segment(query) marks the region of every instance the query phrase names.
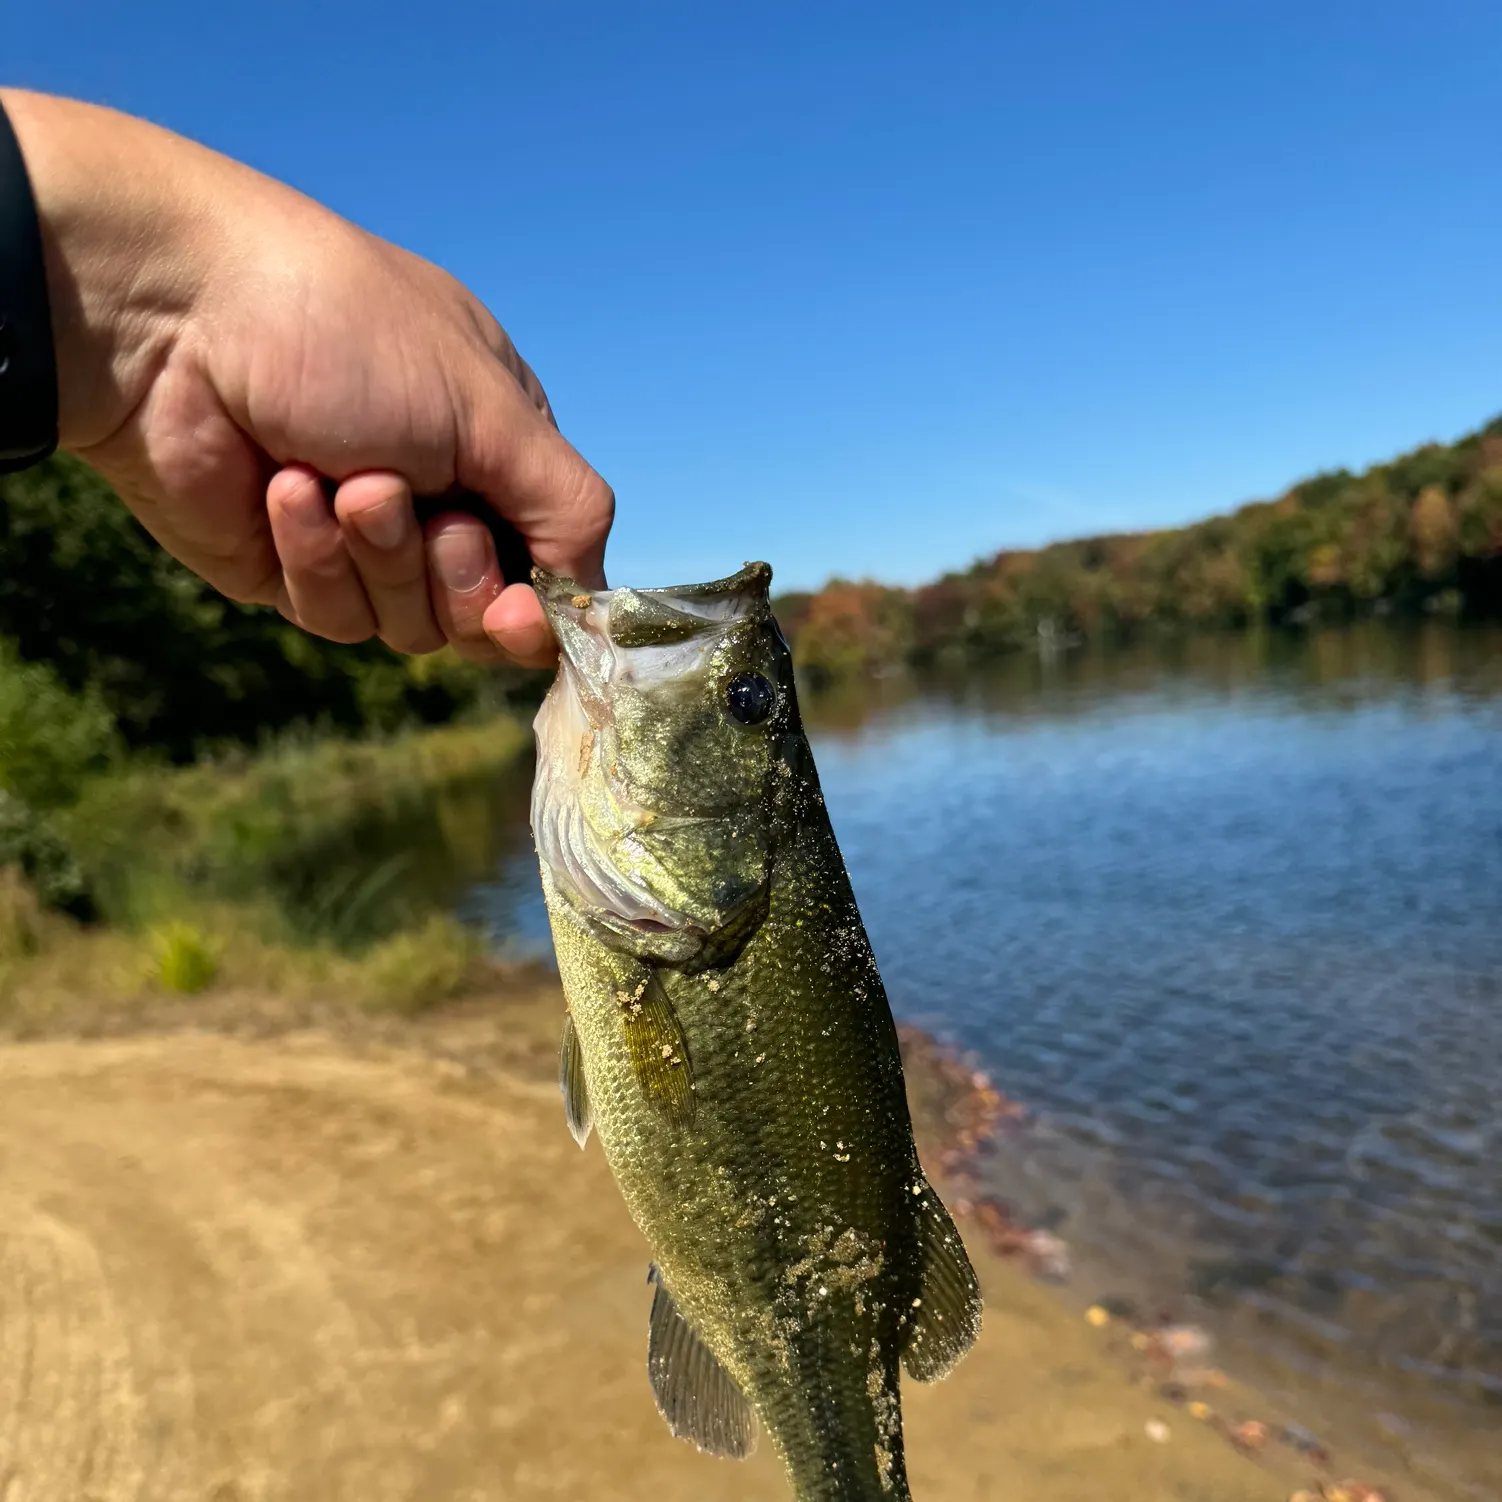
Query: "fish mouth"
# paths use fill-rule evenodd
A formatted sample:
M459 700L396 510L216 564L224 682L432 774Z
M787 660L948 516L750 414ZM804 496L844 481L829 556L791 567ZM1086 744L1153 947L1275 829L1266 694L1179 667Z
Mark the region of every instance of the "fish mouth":
M593 604L607 608L619 598L629 611L630 602L641 599L684 610L708 621L725 621L737 617L744 605L768 594L772 575L770 564L753 560L734 573L713 581L656 588L586 588L567 576L555 575L540 567L533 567L531 580L547 612L588 610Z
M711 946L721 927L738 926L753 892L728 891L713 898L689 896L671 879L665 885L646 873L662 872L663 842L676 831L691 839L699 817L637 807L615 776L595 761L613 728L618 690L638 691L700 672L728 635L761 618L770 619L770 566L755 561L719 580L659 589L593 589L535 567L531 578L562 651L558 675L535 719L539 765L533 791L532 824L537 851L552 888L578 918L601 934L661 958L687 958Z
M770 597L771 567L763 562L750 562L734 574L709 582L651 589L588 589L567 578L534 567L531 580L589 713L608 713L607 697L612 684L623 683L640 687L682 676L701 667L727 633L749 620L771 617Z
M630 919L612 915L634 932L649 935L662 935L676 933L682 931L655 919ZM695 926L690 924L685 926L691 928Z

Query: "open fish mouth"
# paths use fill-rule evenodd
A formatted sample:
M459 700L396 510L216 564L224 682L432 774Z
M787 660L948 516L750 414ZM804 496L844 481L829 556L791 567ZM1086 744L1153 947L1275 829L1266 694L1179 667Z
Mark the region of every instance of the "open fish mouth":
M771 570L767 564L753 561L731 576L706 583L655 589L585 589L567 579L534 568L532 579L548 619L560 643L566 663L577 673L575 685L592 708L603 704L613 684L647 685L673 680L697 669L713 652L726 631L743 621L771 615L769 593Z
M711 894L683 887L680 861L669 853L677 841L723 843L712 828L723 820L637 806L605 758L614 738L616 700L667 683L689 680L706 666L728 635L769 614L770 568L757 562L719 581L654 590L589 590L537 568L532 579L562 649L559 673L535 719L539 763L533 791L532 824L537 851L553 885L579 915L621 935L691 954L718 928L735 920L758 889L746 881L728 881Z

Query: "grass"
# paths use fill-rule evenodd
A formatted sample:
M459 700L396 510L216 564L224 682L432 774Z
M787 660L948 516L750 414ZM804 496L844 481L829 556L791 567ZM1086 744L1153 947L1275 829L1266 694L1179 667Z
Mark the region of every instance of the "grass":
M191 1004L234 993L273 997L288 1003L331 1003L371 1014L413 1016L492 985L501 966L487 958L478 936L446 914L437 914L354 955L330 945L269 942L235 905L219 905L147 930L82 925L53 913L39 915L46 935L23 946L4 943L7 931L0 927L0 1034L31 1036L56 1030L107 1030L142 1013L155 1013L162 1005Z
M403 872L402 856L364 859L339 844L362 821L415 808L425 818L435 793L465 781L514 772L531 746L530 727L520 719L507 717L407 734L382 741L284 740L255 756L227 757L181 770L133 765L95 779L58 820L96 895L104 922L83 924L45 907L15 868L0 869L0 1027L14 1034L41 1031L85 1001L102 1015L162 1001L242 989L292 998L338 997L370 1012L412 1014L454 998L487 978L480 939L446 914L411 911L388 899ZM310 874L298 884L279 879L304 865ZM323 858L341 849L339 863Z
M90 892L107 922L141 929L192 915L205 901L240 904L265 938L330 939L346 947L396 921L385 899L402 874L402 855L352 860L341 845L359 824L420 808L439 789L512 771L531 747L530 728L517 718L500 717L480 723L448 726L377 741L285 739L257 756L230 756L184 769L132 766L89 782L75 805L55 820L84 873Z
M434 914L415 930L395 935L366 953L353 971L358 994L366 1007L409 1014L430 1009L465 993L483 959L479 938L447 915Z
M230 756L178 770L136 766L93 780L59 823L98 893L106 914L119 921L149 920L162 901L176 902L179 888L247 896L266 867L333 838L363 814L397 808L436 786L509 768L531 747L530 727L510 716L404 734L384 741L349 741L301 737L284 739L256 756Z
M155 928L148 937L151 953L149 974L161 988L169 992L190 995L203 991L214 981L219 969L218 945L194 923L178 920Z
M0 868L0 965L25 960L41 951L55 925L53 915L48 913L32 887L15 867Z

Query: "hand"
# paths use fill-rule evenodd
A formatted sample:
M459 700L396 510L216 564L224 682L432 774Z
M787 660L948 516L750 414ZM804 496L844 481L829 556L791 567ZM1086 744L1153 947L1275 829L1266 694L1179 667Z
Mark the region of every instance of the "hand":
M411 497L464 489L478 494L518 529L537 563L599 588L614 502L609 488L557 431L542 387L491 314L455 279L251 169L139 120L89 105L11 90L1 92L27 162L43 226L60 382L60 444L97 466L160 544L228 597L272 606L313 633L343 642L378 635L396 650L420 654L451 642L468 657L545 664L555 645L527 582L502 580L488 529L464 513L446 513L419 527Z

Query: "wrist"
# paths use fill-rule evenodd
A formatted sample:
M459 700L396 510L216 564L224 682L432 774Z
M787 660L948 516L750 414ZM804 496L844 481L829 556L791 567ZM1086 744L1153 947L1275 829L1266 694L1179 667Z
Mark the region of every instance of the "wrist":
M0 107L0 474L26 468L51 454L57 443L58 383L41 232L28 173L8 116Z
M57 368L59 444L84 450L112 436L141 401L169 353L202 286L205 270L200 249L211 237L192 188L191 161L172 162L174 145L197 151L161 130L110 110L8 88L0 92L26 164L41 229Z

